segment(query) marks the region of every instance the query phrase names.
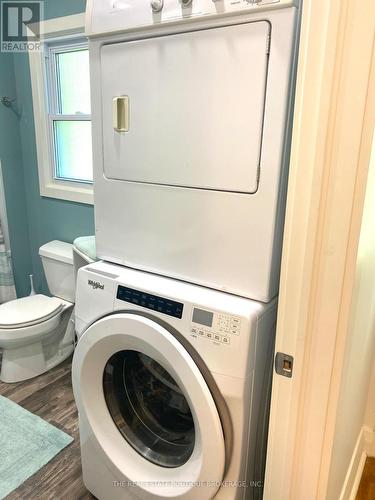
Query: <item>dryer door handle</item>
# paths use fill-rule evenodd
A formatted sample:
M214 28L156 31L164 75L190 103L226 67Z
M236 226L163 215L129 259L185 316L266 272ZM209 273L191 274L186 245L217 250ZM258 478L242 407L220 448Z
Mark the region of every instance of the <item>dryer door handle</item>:
M120 132L129 132L129 96L119 96L114 98L113 99L113 127L115 131Z

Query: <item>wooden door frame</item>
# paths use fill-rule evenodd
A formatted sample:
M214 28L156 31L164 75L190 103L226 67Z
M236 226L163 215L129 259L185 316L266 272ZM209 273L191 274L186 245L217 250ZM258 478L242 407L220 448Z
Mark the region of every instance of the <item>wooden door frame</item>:
M369 108L369 91L374 95L374 85L368 86L373 69L373 49L375 26L375 3L371 0L305 0L303 8L296 100L281 278L276 350L290 354L295 358L293 379L274 375L264 500L324 500L326 496L347 330L349 309L354 281L354 273L370 155L374 110Z

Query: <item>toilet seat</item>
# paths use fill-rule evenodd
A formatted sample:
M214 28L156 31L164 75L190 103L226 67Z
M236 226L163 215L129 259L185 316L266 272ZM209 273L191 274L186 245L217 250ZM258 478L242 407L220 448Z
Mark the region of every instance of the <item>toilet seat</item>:
M39 294L36 295L14 300L0 306L0 330L8 330L24 328L43 323L59 314L63 308L63 301L55 297L49 297Z

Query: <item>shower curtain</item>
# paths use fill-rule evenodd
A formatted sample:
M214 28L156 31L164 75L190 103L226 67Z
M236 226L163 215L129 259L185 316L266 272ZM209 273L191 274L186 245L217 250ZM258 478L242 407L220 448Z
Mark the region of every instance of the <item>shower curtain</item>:
M11 300L16 299L16 293L13 274L11 258L11 254L10 250L7 250L1 220L0 221L0 304L7 302Z

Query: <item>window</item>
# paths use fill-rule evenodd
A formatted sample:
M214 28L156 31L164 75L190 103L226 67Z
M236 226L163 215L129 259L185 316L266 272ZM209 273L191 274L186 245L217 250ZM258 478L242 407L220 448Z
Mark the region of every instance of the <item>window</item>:
M84 15L76 15L44 21L44 34L45 42L42 52L29 52L30 69L33 93L34 116L37 147L40 194L44 196L92 204L93 200L92 182L93 178L92 159L91 114L89 73L89 60L87 40L83 38Z
M93 178L92 171L91 114L89 71L89 60L87 42L73 42L47 45L46 72L48 91L48 101L49 139L52 152L53 174L55 179L83 182L92 182Z

